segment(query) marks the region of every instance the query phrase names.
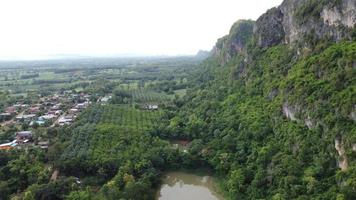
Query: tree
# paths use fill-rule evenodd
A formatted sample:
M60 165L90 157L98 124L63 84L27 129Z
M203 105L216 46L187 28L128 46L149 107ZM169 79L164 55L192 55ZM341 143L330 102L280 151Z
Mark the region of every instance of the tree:
M227 181L226 186L228 191L235 196L237 196L242 193L244 192L245 186L244 187L245 177L243 171L240 169L236 169L232 171L231 171Z

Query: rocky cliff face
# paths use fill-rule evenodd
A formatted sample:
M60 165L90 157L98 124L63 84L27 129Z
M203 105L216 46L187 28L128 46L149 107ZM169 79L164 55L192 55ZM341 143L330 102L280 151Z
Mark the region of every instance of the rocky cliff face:
M274 45L279 44L283 42L285 37L285 33L283 25L283 18L284 16L280 9L276 8L272 8L259 18L254 28L254 33L256 36L257 44L262 47L268 47Z
M352 0L332 0L328 1L324 0L286 0L278 7L270 10L264 14L257 20L254 33L257 40L258 45L262 47L269 47L280 43L293 44L305 40L305 37L312 36L318 39L327 38L336 41L344 39L351 39L352 29L354 29L356 21L356 1Z
M245 54L246 45L252 37L259 47L269 47L280 44L287 44L291 45L299 43L300 44L308 44L307 37L317 39L327 38L334 41L339 41L343 39L351 40L353 36L351 35L356 33L355 27L356 19L356 0L286 0L278 7L270 9L255 22L248 20L240 20L233 25L228 35L218 40L212 52L215 55L219 55L222 64L227 62L238 53Z
M323 20L324 24L331 26L337 26L341 24L349 28L352 28L355 24L356 18L356 14L355 7L356 1L352 0L344 0L346 1L342 1L341 8L339 9L336 7L324 7L321 13L321 17Z
M294 101L282 103L281 110L286 118L296 123L303 124L309 129L319 129L331 135L335 132L346 136L348 132L339 131L325 116L327 112L322 113L320 108L329 111L330 107L324 107L324 101L327 105L332 98L328 96L316 95L321 85L313 84L319 81L332 82L347 76L326 78L321 74L341 74L351 68L355 68L354 59L348 58L350 63L342 62L345 56L340 53L337 57L330 59L333 55L326 52L324 57L318 56L319 62L307 67L303 62L292 67L299 67L301 71L297 73L291 70L284 72L284 68L288 68L289 62L305 58L309 55L298 54L300 49L314 48L318 45L323 45L324 41L335 43L341 40L355 40L356 34L356 0L285 0L280 6L269 10L259 18L256 22L243 20L237 22L231 29L229 35L219 39L212 52L223 67L227 62L231 68L232 77L241 78L248 85L255 80L262 81L262 77L271 72L276 74L283 72L281 77L285 78L286 74L291 73L291 83L290 88L295 88L295 81L299 79L300 89L315 92L308 94L316 98L308 101L294 97ZM337 153L338 165L342 170L346 170L353 159L351 157L347 158L347 150L351 149L356 152L356 145L354 140L351 144L347 142L348 136L335 138L335 148ZM291 50L291 59L278 68L279 62L269 65L268 60L279 60L271 59L261 60L260 56L267 52L266 57L279 56L284 54L277 49L280 48ZM283 88L276 88L267 94L271 101L279 95L286 99L294 92L283 92ZM352 104L353 109L347 108L343 115L346 120L356 121L356 105ZM328 112L338 116L342 115L338 107ZM334 98L338 99L337 93L340 91L334 89ZM348 52L345 46L339 49ZM346 82L343 86L345 91L348 86ZM311 68L315 69L315 73L310 73ZM280 44L285 44L278 47L269 48ZM321 113L316 116L315 112ZM302 76L309 73L307 77Z
M239 53L241 54L245 54L246 52L246 46L250 39L252 38L253 34L254 21L250 20L239 20L234 24L230 30L230 31L229 35L219 39L216 44L212 52L213 54L222 58L221 63L223 64L227 62L234 56Z

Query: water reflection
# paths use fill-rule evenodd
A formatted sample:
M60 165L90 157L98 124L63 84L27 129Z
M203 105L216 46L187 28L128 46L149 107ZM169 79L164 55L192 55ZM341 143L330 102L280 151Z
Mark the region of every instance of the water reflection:
M223 198L216 192L216 188L213 181L213 178L209 176L200 176L192 174L181 172L171 172L167 173L163 180L163 183L157 196L157 200L222 200Z

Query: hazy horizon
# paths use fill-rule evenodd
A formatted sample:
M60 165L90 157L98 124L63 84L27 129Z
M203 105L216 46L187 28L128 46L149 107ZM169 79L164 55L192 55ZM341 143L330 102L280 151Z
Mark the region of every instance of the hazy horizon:
M217 39L227 34L232 24L239 19L251 19L255 20L268 9L280 4L283 0L252 0L247 2L242 0L197 1L179 0L166 1L162 0L145 1L141 0L126 1L104 0L79 0L75 1L63 0L55 0L51 1L41 0L28 1L24 0L5 0L0 2L0 21L2 28L0 35L0 60L42 60L64 55L75 56L112 57L124 55L128 57L161 56L171 56L194 55L200 50L211 50Z

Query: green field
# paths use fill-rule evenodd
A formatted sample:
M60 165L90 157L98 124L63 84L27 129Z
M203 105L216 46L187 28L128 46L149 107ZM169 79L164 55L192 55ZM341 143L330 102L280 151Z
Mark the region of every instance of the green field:
M108 124L112 124L119 127L124 130L129 131L145 131L153 127L157 122L160 117L161 111L152 111L137 109L129 105L98 105L88 109L81 117L80 123L85 123Z

